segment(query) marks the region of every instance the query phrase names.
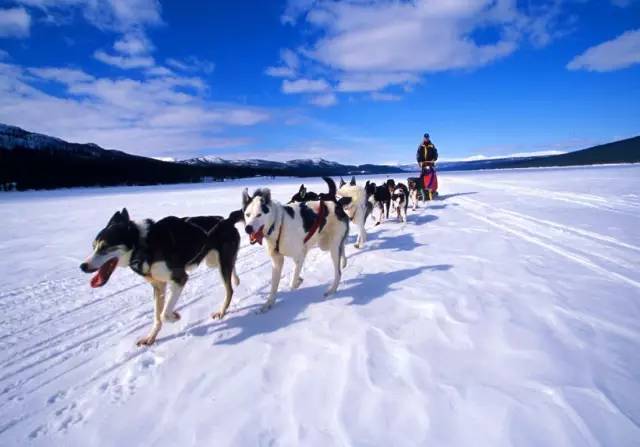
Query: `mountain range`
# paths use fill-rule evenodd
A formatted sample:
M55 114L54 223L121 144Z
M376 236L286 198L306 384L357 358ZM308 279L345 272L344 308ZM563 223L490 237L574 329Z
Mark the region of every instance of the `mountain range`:
M362 165L346 165L321 159L304 159L281 162L262 160L230 161L214 157L202 157L179 161L166 161L129 154L121 151L104 149L95 144L70 143L60 139L27 131L15 126L0 124L0 188L5 189L50 189L64 187L89 186L138 185L199 182L258 176L295 176L299 177L338 176L369 174L387 174L402 172L398 167L368 164Z
M281 162L258 159L244 160L227 160L219 157L207 156L178 161L166 161L129 154L121 151L105 149L93 143L71 143L58 138L27 131L15 126L0 124L0 189L50 189L64 187L89 186L138 185L199 182L258 176L291 176L304 177L391 174L401 172L417 172L416 163L394 166L369 164L357 165L346 165L322 159L300 159ZM572 152L540 156L525 156L465 161L438 161L438 171L519 168L582 165L617 163L640 163L640 136Z

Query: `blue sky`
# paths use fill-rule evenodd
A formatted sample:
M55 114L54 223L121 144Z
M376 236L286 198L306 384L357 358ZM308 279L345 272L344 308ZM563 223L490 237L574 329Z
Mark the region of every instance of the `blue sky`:
M425 130L431 134L442 158L455 159L481 154L488 156L527 152L575 149L640 134L640 0L556 0L534 1L501 0L327 1L317 0L257 1L55 0L0 0L0 121L77 142L90 142L138 154L181 159L203 155L242 158L285 159L319 157L345 162L412 162L417 144Z

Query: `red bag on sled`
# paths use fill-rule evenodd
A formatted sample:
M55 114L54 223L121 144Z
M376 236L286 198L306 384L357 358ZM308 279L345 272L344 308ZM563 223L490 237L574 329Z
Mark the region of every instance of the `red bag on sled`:
M423 172L423 187L425 191L437 192L438 188L438 184L437 175L435 169L430 169Z

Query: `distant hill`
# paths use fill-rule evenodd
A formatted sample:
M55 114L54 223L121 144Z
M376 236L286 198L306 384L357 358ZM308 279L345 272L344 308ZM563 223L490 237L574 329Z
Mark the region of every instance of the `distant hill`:
M627 163L640 163L640 136L635 137L568 153L550 155L510 157L464 161L440 161L437 165L438 171L460 171L490 169L528 168L540 167L569 166ZM398 166L405 172L416 172L417 168L415 163Z
M324 160L294 160L282 163L262 160L232 161L205 157L177 162L165 161L129 154L121 151L104 149L92 143L84 144L70 143L60 139L27 131L17 127L0 124L0 189L50 189L64 187L89 186L138 185L197 182L257 176L293 176L304 177L328 175L379 174L399 172L397 167L370 165L345 165Z

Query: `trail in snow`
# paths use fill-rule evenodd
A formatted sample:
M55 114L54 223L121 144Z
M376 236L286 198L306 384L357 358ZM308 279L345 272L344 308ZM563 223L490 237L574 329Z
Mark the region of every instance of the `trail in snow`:
M201 267L191 278L178 305L183 319L163 328L156 346L139 350L133 343L152 324L151 288L130 272L119 269L105 288L92 290L77 266L89 250L92 238L115 210L127 206L134 218L226 213L237 207L242 187L268 183L277 199L286 200L298 187L296 179L272 182L258 179L221 185L184 185L148 188L118 188L0 195L2 210L0 312L0 445L255 445L636 445L640 435L640 378L640 290L640 238L639 167L625 167L441 174L442 199L410 214L408 224L389 221L376 228L369 222L369 241L365 250L355 250L350 236L349 263L337 295L324 301L321 294L332 276L328 255L314 250L306 260L303 287L293 292L283 285L276 305L269 313L256 313L269 291L270 261L261 247L242 245L237 267L241 280L226 319L214 322L207 316L221 304L223 294L218 274ZM323 181L309 182L310 189L324 191ZM291 272L291 263L285 263L285 279ZM616 178L604 189L601 180Z

